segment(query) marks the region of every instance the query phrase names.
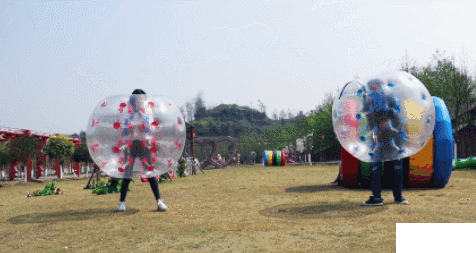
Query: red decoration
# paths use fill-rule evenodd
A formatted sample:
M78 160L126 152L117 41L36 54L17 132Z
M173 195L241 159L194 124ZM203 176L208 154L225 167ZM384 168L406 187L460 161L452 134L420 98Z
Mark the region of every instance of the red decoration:
M104 101L101 105L102 107L106 107L107 105L106 101L105 103Z
M147 158L144 158L141 160L142 164L147 164L148 163Z
M154 110L155 108L155 104L153 102L149 102L148 104L151 109Z
M124 161L124 157L122 156L118 158L118 163L122 164Z
M152 157L152 162L156 163L155 162L157 161L157 157L158 156L154 155Z
M118 170L118 171L122 173L126 170L122 167L119 167Z
M140 111L143 113L145 113L145 109L144 108L140 108Z
M153 171L154 169L154 165L153 167L152 165L148 167L148 171Z
M133 158L130 158L129 157L128 162L131 166L134 162L134 159Z
M180 142L179 141L175 141L174 143L177 149L180 150L181 148L182 147Z
M183 125L182 124L182 123L179 119L177 122L178 127L179 126Z
M105 167L107 164L107 162L103 162L101 166L101 168L105 168Z
M157 144L157 140L154 138L152 138L151 141L151 145L154 146Z
M99 122L99 120L92 120L92 126L96 126Z
M147 127L147 125L144 121L141 126L142 130L145 130Z
M91 148L92 148L93 152L95 152L99 146L99 143L95 143Z
M152 153L156 153L158 149L157 148L156 146L152 146L150 149L150 150Z
M128 147L131 148L132 148L133 144L131 141L129 142L128 143Z
M128 107L128 112L131 113L134 111L133 107L131 106Z
M120 153L121 151L120 147L116 146L114 146L113 149L114 153Z
M144 139L144 141L142 141L141 146L145 148L146 146L147 148L147 143Z
M120 128L122 124L119 122L115 122L113 125L114 129L119 129Z
M170 157L167 161L169 169L173 164L172 160Z
M158 127L159 123L159 121L160 120L156 119L151 123L152 126L157 127Z

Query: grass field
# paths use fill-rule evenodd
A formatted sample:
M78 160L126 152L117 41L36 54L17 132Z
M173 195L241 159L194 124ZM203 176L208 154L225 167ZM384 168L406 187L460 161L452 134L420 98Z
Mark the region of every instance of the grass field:
M314 166L260 167L231 167L221 170L209 170L190 177L176 179L159 185L162 198L169 208L166 213L156 212L156 203L148 183L143 183L138 180L132 184L126 201L128 210L122 213L115 212L119 199L119 194L93 195L90 190L84 190L87 180L58 181L57 186L64 191L63 195L26 198L26 193L42 189L46 183L24 183L0 188L0 252L203 252L396 252L396 223L476 223L475 205L476 171L467 170L455 171L445 189L405 189L403 195L410 203L406 206L393 204L392 190L383 190L384 207L363 207L359 205L371 195L370 190L354 190L328 185L338 173L338 166Z

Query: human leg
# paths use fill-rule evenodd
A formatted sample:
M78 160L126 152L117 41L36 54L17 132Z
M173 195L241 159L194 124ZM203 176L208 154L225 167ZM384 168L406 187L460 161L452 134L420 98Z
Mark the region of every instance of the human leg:
M124 178L122 182L121 189L121 193L120 200L117 211L123 212L121 211L126 211L125 199L127 194L128 188L131 181L131 179Z
M393 162L394 172L394 185L393 189L392 189L395 202L395 203L402 204L408 204L408 201L403 198L402 194L403 182L402 161L401 159L392 161Z
M382 162L372 162L371 164L370 162L371 174L371 187L373 195L366 201L362 203L362 205L367 206L379 206L383 205L383 198L381 198L381 193L382 187L381 189L382 166Z
M157 180L155 177L150 177L152 178L148 178L149 183L152 191L153 191L154 197L155 195L156 200L159 200L160 198L160 193Z

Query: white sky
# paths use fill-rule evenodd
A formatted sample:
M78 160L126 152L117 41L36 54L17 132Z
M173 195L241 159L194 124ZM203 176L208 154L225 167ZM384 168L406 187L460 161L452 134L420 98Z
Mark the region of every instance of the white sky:
M119 94L130 94L135 88L142 88L149 94L165 95L181 106L193 99L199 91L203 91L206 104L235 103L258 108L258 98L267 106L268 117L276 109L308 112L321 103L326 93L335 91L356 76L365 77L397 70L407 50L410 59L417 64L427 64L437 49L445 51L447 56L454 56L458 64L463 63L473 76L476 64L476 38L474 30L475 1L338 1L257 1L125 1L0 1L0 126L27 129L52 133L70 134L85 130L91 113L103 97Z

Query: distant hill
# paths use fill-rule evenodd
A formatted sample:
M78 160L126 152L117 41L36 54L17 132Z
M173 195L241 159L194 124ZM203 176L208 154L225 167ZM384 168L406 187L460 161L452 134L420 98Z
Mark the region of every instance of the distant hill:
M197 136L206 136L210 137L217 136L225 136L238 137L244 133L251 131L260 134L264 132L265 128L269 126L287 123L294 123L297 117L289 119L278 120L274 120L267 117L266 113L256 110L246 106L241 106L234 104L221 104L211 109L207 110L203 113L203 117L189 123L195 124Z

